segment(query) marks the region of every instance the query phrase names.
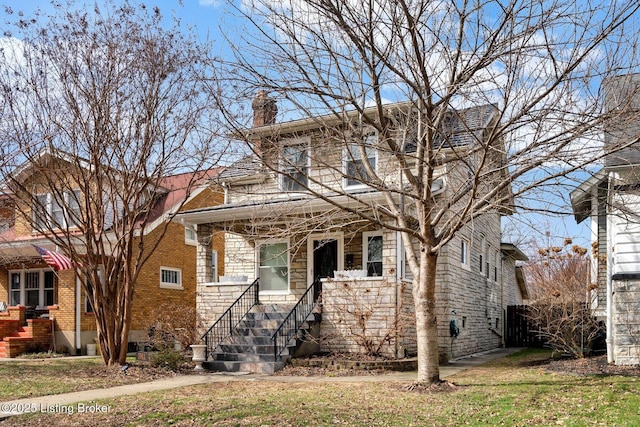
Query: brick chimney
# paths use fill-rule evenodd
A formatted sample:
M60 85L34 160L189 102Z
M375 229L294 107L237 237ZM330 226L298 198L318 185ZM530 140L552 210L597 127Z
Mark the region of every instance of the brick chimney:
M276 120L276 115L278 111L276 101L272 98L270 98L265 90L259 90L252 103L253 113L253 127L258 127L275 124Z

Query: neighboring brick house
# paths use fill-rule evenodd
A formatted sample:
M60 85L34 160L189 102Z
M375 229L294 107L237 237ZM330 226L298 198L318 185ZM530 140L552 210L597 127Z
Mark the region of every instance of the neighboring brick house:
M591 275L594 288L591 293L591 304L594 314L606 322L608 361L620 365L640 365L640 142L640 84L640 73L612 78L604 82L605 98L605 114L615 113L605 121L604 133L605 167L590 177L571 193L571 201L575 218L578 223L588 219L590 223L592 246L592 264ZM621 144L627 145L624 149L619 150Z
M293 305L318 278L322 284L322 320L320 324L320 350L363 352L366 346L379 347L379 353L393 358L417 354L410 271L405 263L400 233L384 229L333 208L332 200L357 209L358 203L348 197L348 192L334 197L328 189L324 199L307 194L292 178L268 171L263 162L276 162L268 144L277 144L279 155L299 156L292 175L311 186L318 182L352 190L361 199L385 205L382 194L358 183L353 183L334 171L353 167L355 154L346 159L342 146L327 136L323 118L275 124L276 107L274 102L261 92L254 102L254 128L248 131L255 140L254 154L237 161L217 177L225 190L224 205L180 212L179 217L187 223L196 224L204 236L215 229L226 231L225 279L215 283L206 275L198 275L198 311L203 323L210 326L255 279L259 279L261 304ZM512 245L501 246L501 211L493 210L481 216L465 227L440 251L437 278L437 297L441 359L447 359L499 347L503 342L503 321L507 304L521 304L527 290L522 274L516 274L515 261L526 258ZM485 125L496 118L492 105L462 111L477 127L455 135L458 144L464 144L470 131L482 134ZM387 168L392 181L395 166L387 152L367 152L379 170ZM434 193L445 200L456 172L452 169L435 181ZM205 247L199 251L198 265L205 265L210 258ZM459 329L459 335L452 340L449 327L452 320Z
M34 247L36 245L54 252L57 250L44 235L34 232L15 207L11 194L5 194L0 216L4 221L0 230L0 300L8 305L8 309L0 314L0 356L14 357L21 352L35 347L48 348L53 345L57 351L73 354L84 353L87 343L93 343L96 335L96 323L89 300L82 289L79 276L74 269L56 271L45 263ZM143 340L153 319L154 308L164 304L195 307L196 293L196 232L194 228L175 221L170 222L165 234L161 236L161 230L167 214L175 210L186 197L186 185L190 176L183 174L164 178L156 192L158 196L150 224L145 228L145 239L154 240L161 237L159 245L142 268L135 289L129 338L130 343ZM222 193L203 183L192 191L183 208L188 209L222 203ZM30 324L54 326L55 336L50 334L36 343L26 340L22 344L15 337L28 335L23 331L14 331L18 327L22 328L25 321ZM209 237L210 250L223 256L224 252L223 234ZM65 202L57 204L62 209L74 209L74 204ZM29 180L37 179L37 174L22 173ZM78 247L82 247L82 237L78 235ZM163 283L162 277L170 277L167 283ZM1 344L3 339L12 345ZM28 171L29 165L23 165L23 169Z

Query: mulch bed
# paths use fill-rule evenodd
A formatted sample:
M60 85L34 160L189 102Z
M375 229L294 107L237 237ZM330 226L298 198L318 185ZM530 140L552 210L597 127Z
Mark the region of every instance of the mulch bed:
M369 376L378 375L391 372L390 370L375 367L379 362L383 362L389 360L383 357L371 356L365 354L349 353L319 353L303 359L312 362L326 362L332 365L330 367L310 366L298 366L295 364L289 364L283 369L273 374L276 376L329 376L335 377L350 376ZM358 362L358 366L354 368L352 363L341 364L342 361L349 362ZM367 367L369 361L371 366Z
M627 375L640 376L640 366L619 366L607 363L607 355L599 356L580 359L568 359L552 360L547 364L546 369L552 372L577 375Z

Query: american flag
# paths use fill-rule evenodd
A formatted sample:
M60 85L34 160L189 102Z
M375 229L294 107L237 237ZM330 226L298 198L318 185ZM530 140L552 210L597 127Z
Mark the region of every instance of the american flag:
M73 268L74 264L69 258L61 254L47 250L47 249L34 245L37 252L41 255L43 259L47 264L55 269L60 270L65 270Z

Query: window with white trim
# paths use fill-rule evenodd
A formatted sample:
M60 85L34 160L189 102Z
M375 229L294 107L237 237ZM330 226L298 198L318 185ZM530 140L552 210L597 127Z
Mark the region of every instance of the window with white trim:
M164 267L160 267L160 288L175 289L183 289L182 284L181 269L176 268Z
M374 132L364 135L362 144L349 144L345 150L344 163L345 187L364 186L371 179L365 167L365 161L369 163L374 172L377 168L377 153L375 149L377 142L377 134ZM363 149L365 156L363 158Z
M259 246L258 265L259 269L258 274L261 291L289 291L289 246L287 241L282 242L264 243Z
M363 269L367 269L367 276L371 277L376 276L378 277L382 276L383 255L383 237L382 232L378 231L373 232L363 232Z
M470 266L470 258L469 241L465 239L461 239L460 251L460 261L463 266L468 267Z
M479 267L479 271L481 274L484 273L485 266L484 265L485 260L484 257L485 237L482 235L480 238L479 262L478 267Z
M55 304L55 275L53 271L40 269L30 269L32 270L13 271L9 273L10 287L9 303L13 306L18 305L23 305L29 307L45 308Z
M55 197L58 196L52 192L35 195L32 204L32 219L34 226L38 229L59 228L61 229L76 226L81 218L80 199L81 201L81 192L79 189L72 191L66 191L62 193L63 200L61 201Z
M494 253L494 265L493 280L497 282L498 280L498 269L499 257L499 253L500 252L496 251Z
M189 224L185 224L185 244L193 245L197 245L197 232L195 226Z
M218 253L215 249L212 252L212 278L213 282L217 282L218 280Z
M16 306L21 304L21 274L17 272L10 274L10 296L9 301L10 299L9 305Z
M301 191L305 191L308 184L308 174L310 166L309 147L308 141L301 143L299 140L297 143L283 146L280 162L280 187L282 191L288 191L292 192Z

